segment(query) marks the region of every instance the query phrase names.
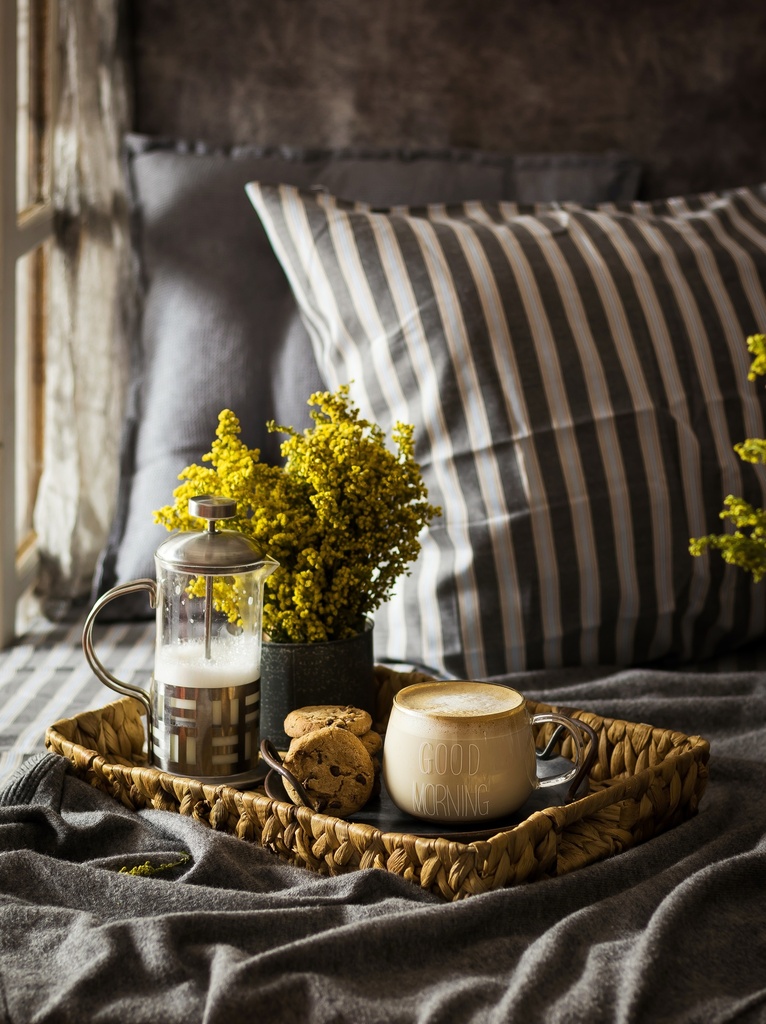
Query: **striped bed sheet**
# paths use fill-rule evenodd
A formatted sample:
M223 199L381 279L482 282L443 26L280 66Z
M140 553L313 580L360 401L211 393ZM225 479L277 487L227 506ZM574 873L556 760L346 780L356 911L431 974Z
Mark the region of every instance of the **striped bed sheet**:
M102 684L92 673L82 652L81 641L83 621L53 624L42 618L36 620L14 645L0 653L0 784L17 770L25 759L43 750L45 729L55 722L104 705L116 699L117 695ZM97 626L93 631L99 658L120 678L128 682L147 687L150 679L153 654L154 621L145 621Z

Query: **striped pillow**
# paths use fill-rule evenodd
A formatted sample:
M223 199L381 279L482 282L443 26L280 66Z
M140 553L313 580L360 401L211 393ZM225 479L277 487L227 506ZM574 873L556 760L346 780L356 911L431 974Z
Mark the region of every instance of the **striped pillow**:
M388 429L396 419L416 424L417 452L432 499L445 513L423 536L421 557L376 619L376 656L426 664L464 677L567 664L641 664L664 658L687 660L730 648L764 632L764 592L719 559L690 557L688 538L718 529L717 512L729 492L766 505L763 471L742 464L731 448L738 439L764 435L764 390L748 381L747 335L766 328L766 187L653 202L596 206L483 203L380 210L293 188L252 183L247 188L299 302L324 377L334 385L349 381L362 412Z

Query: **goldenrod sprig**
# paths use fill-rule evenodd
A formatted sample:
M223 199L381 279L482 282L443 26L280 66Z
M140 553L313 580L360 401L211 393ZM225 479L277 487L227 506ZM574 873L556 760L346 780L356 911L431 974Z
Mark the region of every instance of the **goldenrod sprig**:
M197 530L200 522L188 514L188 499L199 493L215 493L234 498L238 505L237 517L226 525L245 534L281 565L265 582L263 619L265 631L273 641L308 642L347 638L359 631L368 615L390 596L395 582L420 553L419 533L441 510L428 503L426 488L414 455L414 431L411 425L396 423L389 448L382 428L363 419L350 401L348 385L333 392L317 392L309 398L313 426L301 432L269 422L268 429L288 435L281 447L284 466L262 464L258 449L250 449L239 439L240 423L231 410L222 410L211 451L201 457L209 466L190 465L180 474L181 484L173 493L174 503L154 512L155 520L170 529ZM237 597L226 585L216 583L215 601L233 620L237 618Z
M755 582L759 582L766 573L766 511L752 505L741 498L730 495L724 499L724 506L718 517L730 522L734 528L733 533L715 534L690 539L689 551L692 555L699 556L709 549L717 550L726 562L751 573ZM747 338L748 351L754 356L748 375L750 382L766 374L766 335L756 334ZM734 445L734 449L744 462L766 464L766 439L754 438Z

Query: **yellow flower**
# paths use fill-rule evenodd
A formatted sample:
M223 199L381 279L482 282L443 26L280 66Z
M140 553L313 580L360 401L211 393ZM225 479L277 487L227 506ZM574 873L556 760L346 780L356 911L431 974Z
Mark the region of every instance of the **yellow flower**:
M756 334L748 337L747 342L748 351L756 357L752 361L748 376L749 381L754 381L756 377L766 374L766 335L760 334Z
M188 499L199 493L217 493L237 500L237 517L226 525L250 537L264 552L277 560L281 568L265 580L263 626L271 641L310 642L347 638L359 631L368 615L389 597L396 580L419 555L419 532L442 510L427 503L427 491L414 455L414 427L396 423L389 448L382 428L363 419L350 401L348 385L333 392L318 392L309 397L314 425L301 432L269 422L268 429L288 435L281 447L284 466L262 464L258 449L249 449L240 439L240 421L230 409L221 411L212 450L201 458L212 466L190 465L180 475L181 484L173 491L174 503L155 511L154 518L169 529L198 530L200 524L187 512ZM237 595L225 584L216 580L215 600L233 622L237 620Z
M699 556L709 549L718 550L724 561L751 573L755 583L759 582L766 574L766 510L752 506L742 498L729 495L724 499L724 508L719 514L720 518L729 522L734 527L733 532L690 538L689 550L692 555ZM766 335L757 334L747 338L748 351L754 356L748 375L748 380L755 381L757 377L766 374ZM758 464L766 464L766 439L752 438L733 446L742 461Z

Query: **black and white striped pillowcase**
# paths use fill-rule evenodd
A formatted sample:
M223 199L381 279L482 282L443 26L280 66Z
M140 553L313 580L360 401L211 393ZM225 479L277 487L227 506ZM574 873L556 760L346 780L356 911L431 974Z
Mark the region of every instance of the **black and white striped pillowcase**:
M762 390L747 381L746 336L766 325L766 197L762 188L659 202L581 207L565 204L521 208L506 202L377 211L322 194L254 184L247 187L306 318L322 372L333 386L348 380L364 413L388 428L397 419L415 423L419 456L432 498L446 513L425 535L419 562L375 620L377 656L422 661L459 675L479 676L557 664L642 663L667 656L689 660L763 632L764 594L744 576L714 560L690 558L687 537L715 529L723 495L736 492L764 505L763 475L741 464L731 446L745 436L762 436L765 405Z

